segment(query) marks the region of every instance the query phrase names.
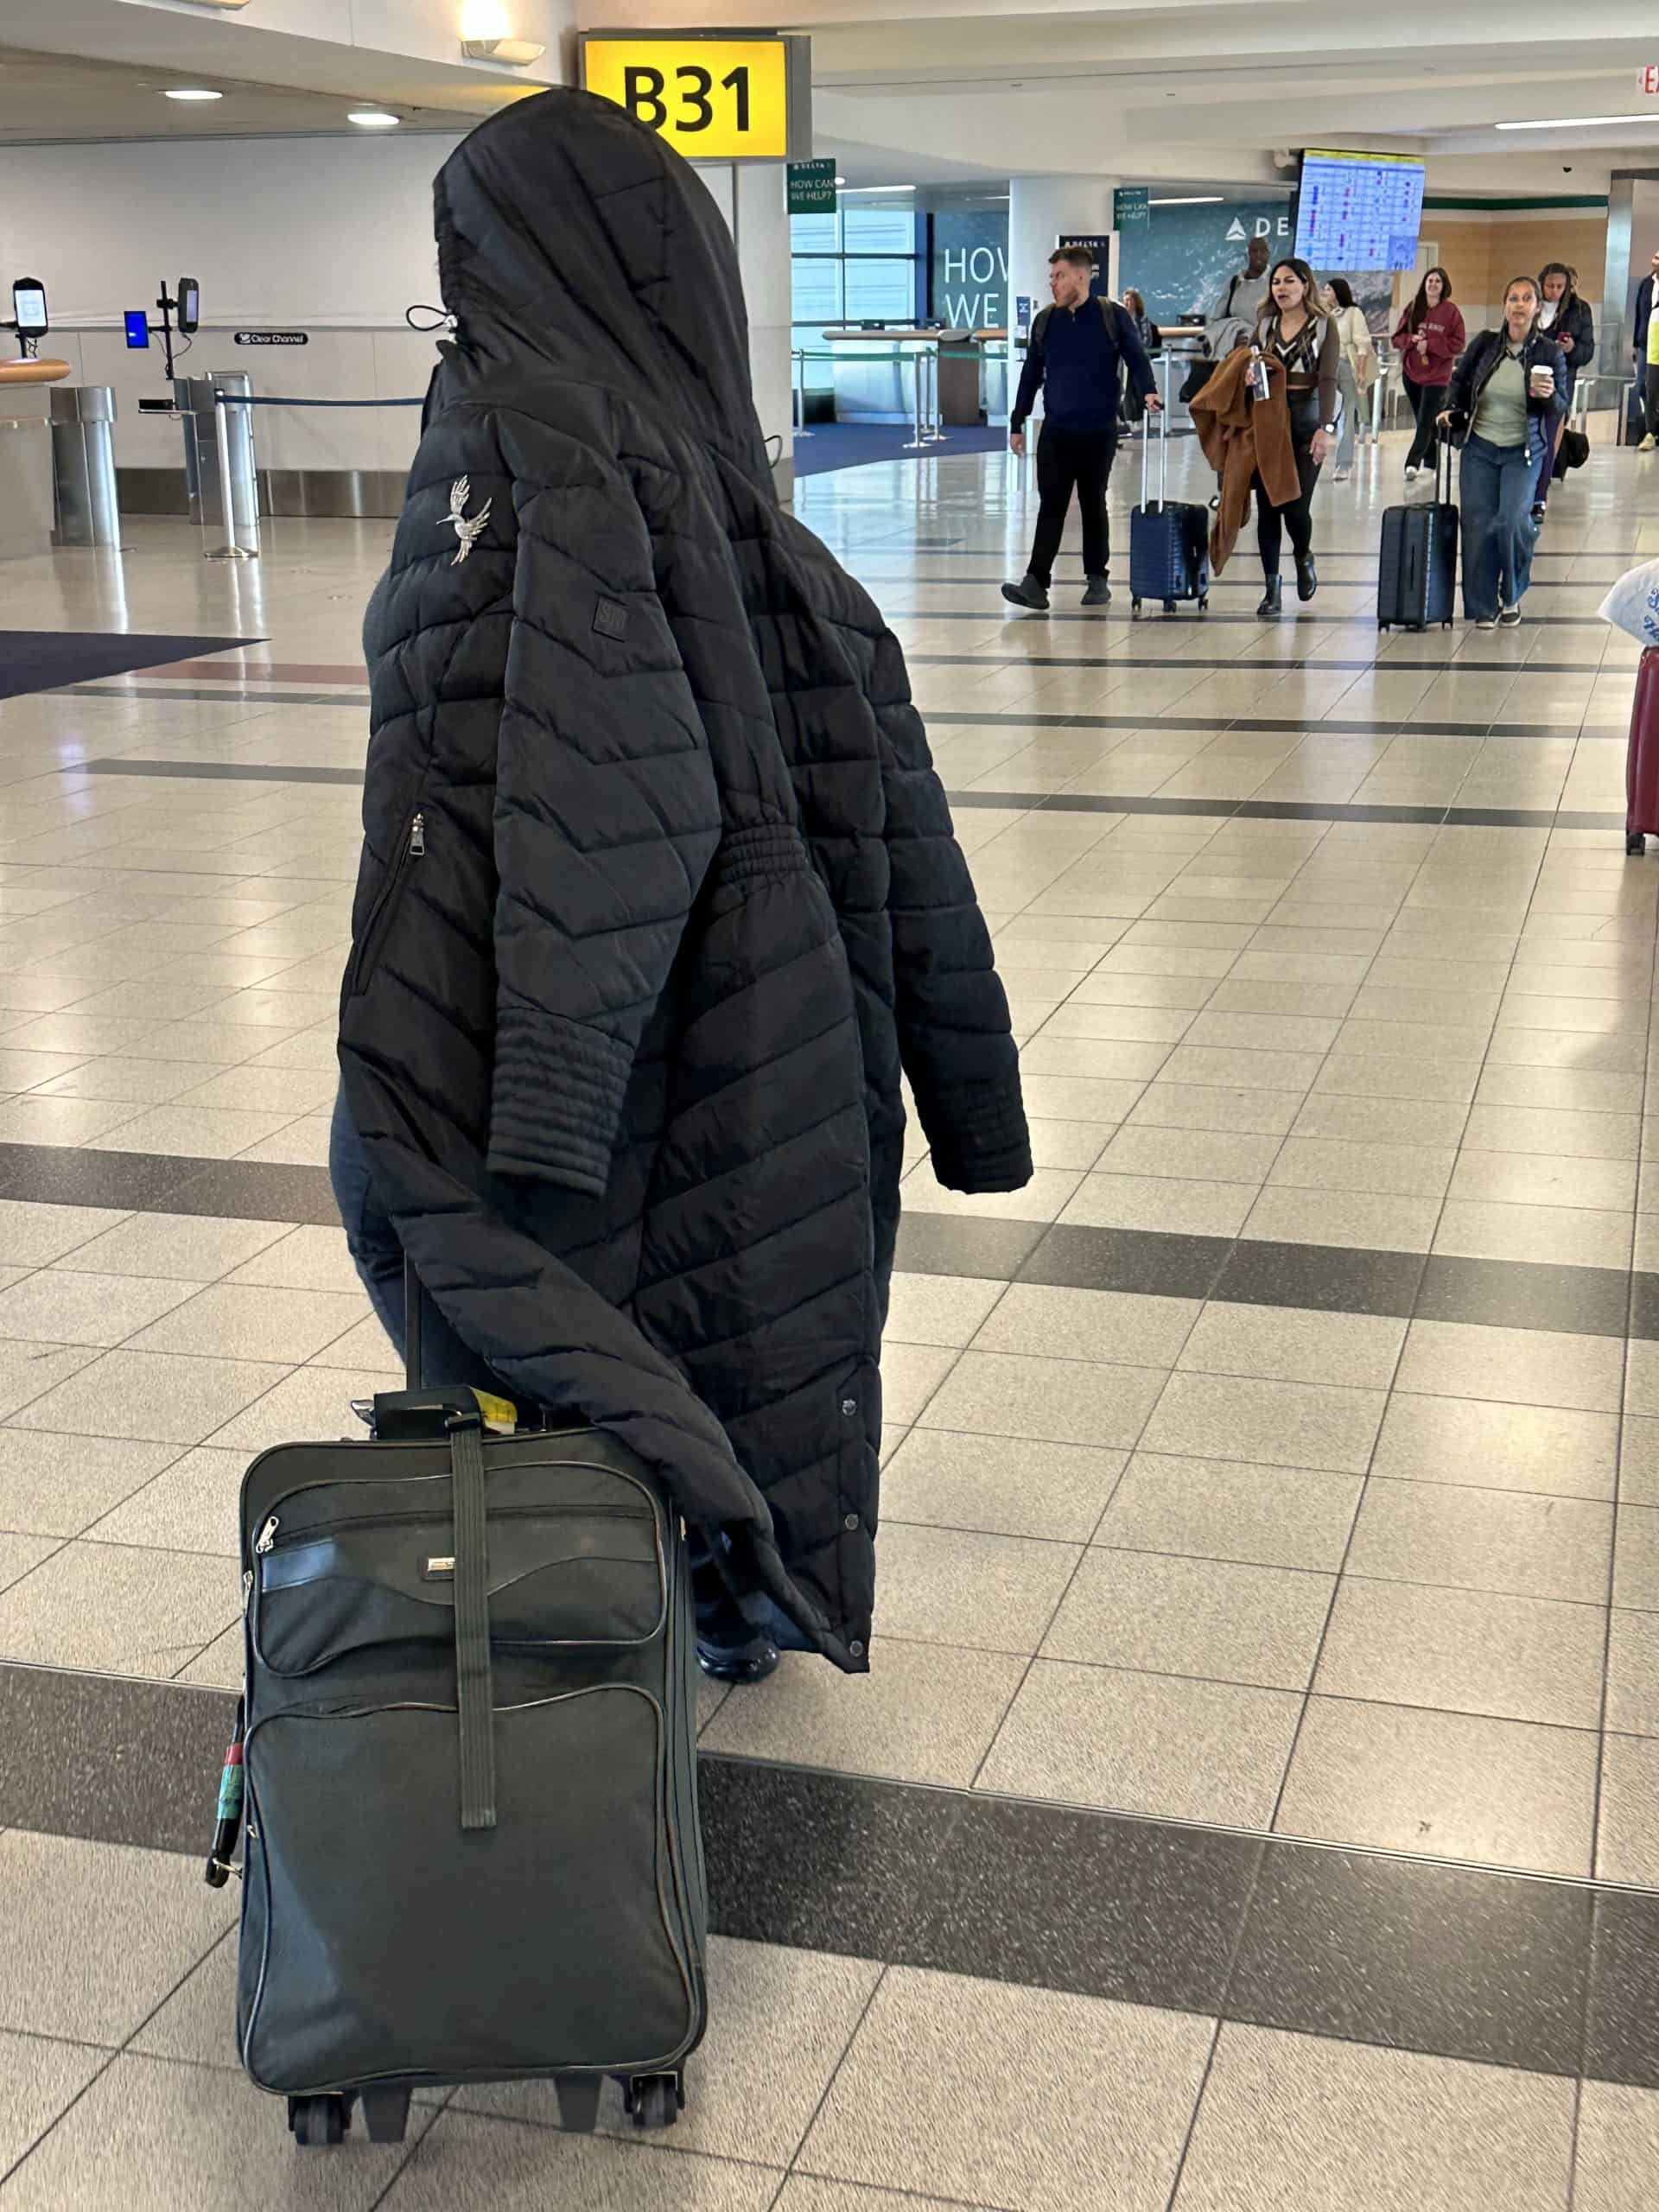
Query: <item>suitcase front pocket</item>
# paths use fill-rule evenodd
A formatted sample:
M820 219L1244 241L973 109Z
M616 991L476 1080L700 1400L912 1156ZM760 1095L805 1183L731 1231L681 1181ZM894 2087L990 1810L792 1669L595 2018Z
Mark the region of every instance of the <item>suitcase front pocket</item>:
M381 1644L422 1641L451 1647L454 1642L454 1521L446 1507L429 1514L314 1521L284 1536L281 1515L270 1516L256 1547L253 1635L259 1658L276 1675L306 1675L351 1652ZM491 1642L498 1646L539 1649L634 1646L660 1634L665 1616L666 1581L656 1517L650 1510L584 1503L579 1506L522 1505L489 1513L487 1589Z
M238 2018L245 2063L262 2087L294 2093L387 2078L492 2079L570 2067L641 2071L676 2063L702 2031L702 1990L690 1958L694 1936L666 1833L664 1718L656 1699L633 1687L607 1687L497 1709L499 1824L485 1835L466 1834L454 1820L455 1707L404 1704L343 1713L276 1714L251 1730L245 1749L251 1822Z

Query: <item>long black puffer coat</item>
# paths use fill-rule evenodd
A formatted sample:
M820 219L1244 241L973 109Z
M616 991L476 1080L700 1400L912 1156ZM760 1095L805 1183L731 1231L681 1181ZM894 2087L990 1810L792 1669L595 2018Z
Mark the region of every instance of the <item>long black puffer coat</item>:
M442 284L457 332L438 372L391 562L366 619L373 698L361 867L340 1033L344 1087L378 1198L448 1319L518 1397L574 1410L619 1434L663 1473L740 1588L768 1593L843 1668L866 1665L874 1598L880 1339L899 1211L903 1061L941 1179L965 1192L1017 1189L1031 1165L1007 1004L895 644L870 600L812 535L778 507L750 393L745 312L731 238L696 173L617 107L563 90L514 105L470 135L435 186Z

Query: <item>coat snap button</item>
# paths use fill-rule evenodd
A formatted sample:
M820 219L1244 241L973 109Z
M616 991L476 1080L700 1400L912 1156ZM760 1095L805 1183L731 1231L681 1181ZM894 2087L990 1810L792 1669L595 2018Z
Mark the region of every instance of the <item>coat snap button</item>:
M865 1646L862 1641L855 1639L849 1643L848 1648L850 1655L855 1658L864 1656Z
M845 1530L850 1533L857 1531L861 1526L860 1516L855 1512L849 1512L845 1516L843 1524Z
M858 1402L855 1398L849 1396L842 1399L840 1408L842 1416L850 1418L858 1411Z

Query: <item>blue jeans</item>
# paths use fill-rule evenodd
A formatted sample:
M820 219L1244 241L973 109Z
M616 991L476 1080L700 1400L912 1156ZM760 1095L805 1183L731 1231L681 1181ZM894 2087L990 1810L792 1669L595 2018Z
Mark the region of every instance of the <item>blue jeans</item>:
M336 1205L340 1211L351 1257L377 1313L401 1359L406 1353L404 1257L393 1224L374 1198L365 1153L350 1117L342 1089L337 1095L330 1133L329 1170ZM505 1395L486 1364L457 1336L429 1295L421 1294L422 1382L479 1388Z
M1537 530L1529 518L1539 462L1529 446L1503 448L1471 434L1464 445L1459 489L1464 573L1463 594L1465 617L1472 621L1494 620L1503 606L1517 604L1528 588Z

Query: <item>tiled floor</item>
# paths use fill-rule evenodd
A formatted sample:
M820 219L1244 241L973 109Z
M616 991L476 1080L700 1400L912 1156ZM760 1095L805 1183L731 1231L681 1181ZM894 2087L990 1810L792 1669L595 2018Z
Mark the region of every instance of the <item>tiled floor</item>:
M772 1682L702 1703L716 1907L714 2022L684 2124L666 2143L561 2138L543 2092L470 2093L423 2110L418 2142L307 2161L233 2067L226 1915L192 1866L202 1755L240 1666L233 1497L251 1452L291 1436L337 1434L391 1361L346 1260L322 1174L365 730L357 626L389 534L381 525L277 524L248 569L210 566L182 525L133 522L125 560L68 553L0 574L7 624L258 638L245 652L0 702L0 2207L230 2207L258 2171L270 2205L676 2207L810 2212L1094 2207L1626 2212L1650 2202L1659 2108L1659 1203L1647 1109L1659 867L1623 853L1623 746L1635 651L1593 619L1611 578L1659 542L1636 457L1602 450L1557 493L1520 631L1378 636L1370 620L1378 511L1398 488L1389 446L1319 494L1322 590L1294 621L1261 628L1247 554L1217 583L1208 619L1083 615L1068 571L1048 622L1005 620L995 582L1022 559L1032 488L1000 455L868 467L805 485L801 511L876 591L906 645L1023 1038L1039 1172L1023 1193L978 1202L942 1190L914 1147L885 1365L887 1452L874 1670L855 1681L792 1656Z

